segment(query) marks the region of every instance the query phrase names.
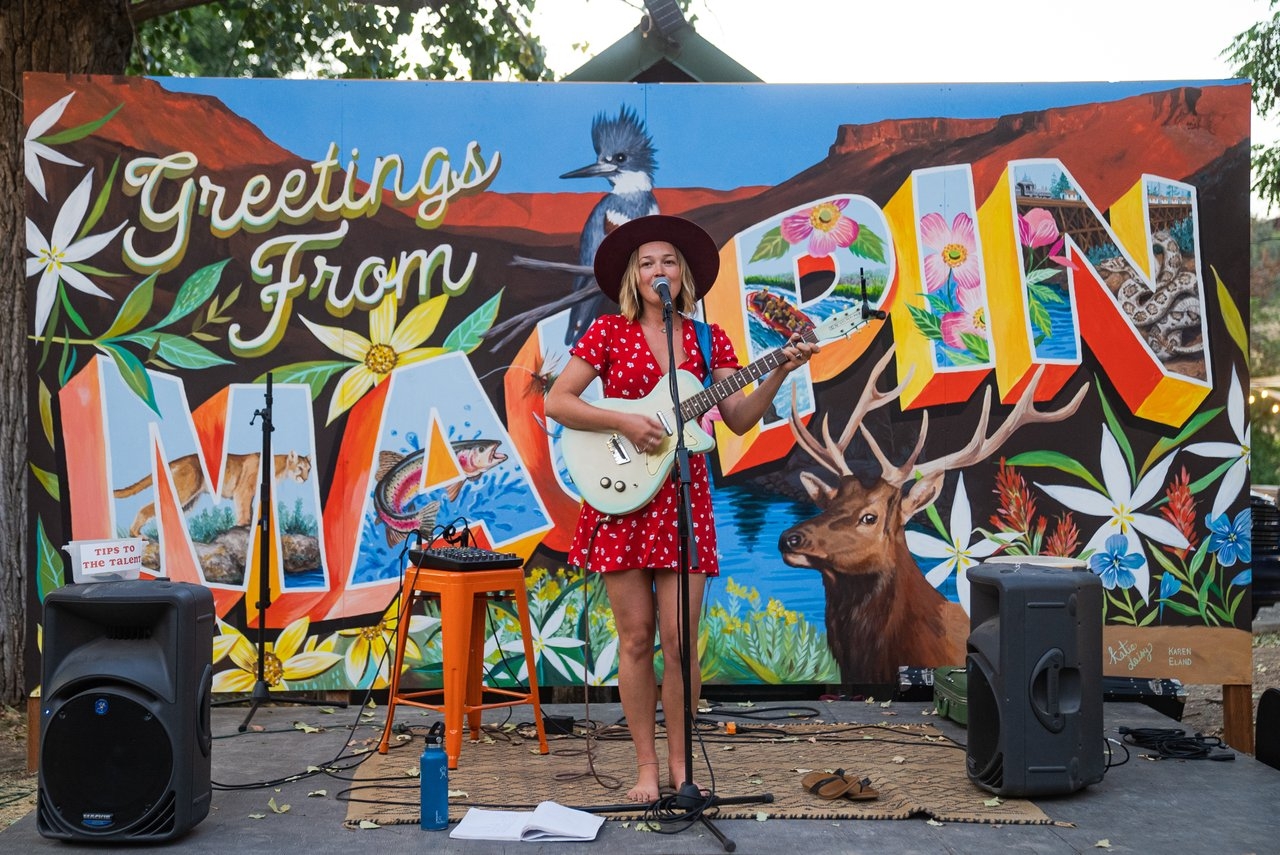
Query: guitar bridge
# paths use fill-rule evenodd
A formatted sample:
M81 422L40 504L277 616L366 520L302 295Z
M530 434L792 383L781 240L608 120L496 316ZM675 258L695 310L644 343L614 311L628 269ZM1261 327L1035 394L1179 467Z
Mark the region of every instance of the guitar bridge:
M609 436L606 443L613 457L616 464L621 465L629 463L631 459L625 447L622 442L622 437L615 433Z

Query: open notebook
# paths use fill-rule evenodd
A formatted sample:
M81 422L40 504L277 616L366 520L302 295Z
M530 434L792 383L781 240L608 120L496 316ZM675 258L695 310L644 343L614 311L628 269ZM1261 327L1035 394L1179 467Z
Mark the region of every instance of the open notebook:
M505 811L470 808L463 818L450 833L450 838L508 841L594 841L604 818L587 812L562 806L552 801L543 801L532 811Z

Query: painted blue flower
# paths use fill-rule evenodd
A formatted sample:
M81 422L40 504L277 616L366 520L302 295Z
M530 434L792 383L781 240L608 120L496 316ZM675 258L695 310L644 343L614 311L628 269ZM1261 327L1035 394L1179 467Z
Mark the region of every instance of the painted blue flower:
M1129 541L1124 535L1114 534L1107 538L1103 549L1093 554L1089 559L1089 564L1092 571L1101 577L1104 587L1108 589L1133 587L1136 580L1133 570L1143 565L1144 559L1142 555L1128 553Z
M1159 607L1159 613L1163 615L1164 602L1169 600L1181 591L1182 587L1182 582L1170 572L1167 571L1161 575L1159 595L1161 601Z
M1244 508L1236 517L1233 524L1225 513L1216 516L1208 515L1205 522L1210 530L1208 545L1209 551L1215 554L1220 565L1224 567L1233 565L1238 561L1248 564L1251 560L1251 508Z

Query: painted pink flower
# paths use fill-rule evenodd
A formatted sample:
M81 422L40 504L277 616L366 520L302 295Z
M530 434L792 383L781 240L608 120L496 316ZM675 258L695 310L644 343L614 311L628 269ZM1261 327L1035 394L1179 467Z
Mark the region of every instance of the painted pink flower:
M961 350L968 350L967 346L961 337L964 332L987 339L984 300L982 290L978 287L958 287L957 296L961 310L947 313L939 320L943 340L948 346Z
M934 211L920 219L920 233L924 248L924 273L927 292L934 292L945 286L949 277L954 276L958 289L977 287L981 281L977 252L976 233L972 218L965 212L957 213L949 227L942 216Z
M828 256L841 247L847 247L857 240L859 229L858 223L842 214L848 203L849 199L838 199L817 204L805 212L788 215L782 220L781 235L790 244L796 244L808 239L808 254L818 257Z
M1057 224L1051 213L1042 208L1033 208L1024 215L1018 215L1019 238L1022 245L1033 249L1051 245L1060 240L1060 234Z

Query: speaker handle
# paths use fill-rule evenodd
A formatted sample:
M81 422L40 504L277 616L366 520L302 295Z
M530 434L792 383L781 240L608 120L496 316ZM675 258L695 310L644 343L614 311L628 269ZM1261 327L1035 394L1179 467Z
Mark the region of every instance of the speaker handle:
M1062 712L1060 684L1060 673L1065 664L1065 656L1061 649L1055 648L1045 652L1033 670L1030 683L1030 699L1033 712L1044 726L1052 733L1059 733L1064 729L1066 720Z

